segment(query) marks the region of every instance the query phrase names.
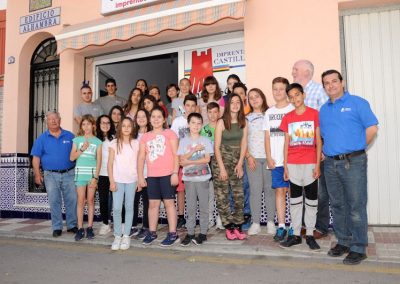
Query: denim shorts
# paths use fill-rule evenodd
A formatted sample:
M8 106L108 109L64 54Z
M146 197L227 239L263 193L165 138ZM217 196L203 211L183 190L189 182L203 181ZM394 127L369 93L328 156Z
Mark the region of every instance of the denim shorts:
M277 167L271 171L272 181L272 187L273 189L282 188L289 188L289 181L285 181L284 178L284 167Z
M155 177L147 177L147 187L148 199L153 199L159 200L164 199L162 200L169 199L175 199L176 190L175 186L171 186L171 175L167 175L169 176Z

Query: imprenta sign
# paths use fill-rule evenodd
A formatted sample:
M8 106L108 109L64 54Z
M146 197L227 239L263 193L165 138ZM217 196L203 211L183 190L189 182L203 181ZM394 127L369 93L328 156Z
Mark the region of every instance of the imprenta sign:
M102 0L102 5L101 12L102 14L106 14L120 11L138 7L143 6L148 4L152 4L155 2L162 2L159 0Z

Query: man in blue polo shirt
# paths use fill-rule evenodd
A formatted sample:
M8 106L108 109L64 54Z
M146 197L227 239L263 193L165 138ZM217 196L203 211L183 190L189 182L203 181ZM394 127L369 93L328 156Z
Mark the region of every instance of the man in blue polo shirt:
M366 248L368 244L367 198L367 158L365 150L376 135L378 122L367 101L360 97L352 95L344 91L343 77L337 70L327 70L322 75L322 84L330 99L320 109L320 122L321 134L324 140L323 151L326 157L324 170L333 216L333 222L335 234L338 240L338 244L329 250L328 255L335 257L348 253L342 263L347 264L357 264L366 258Z
M76 233L77 229L76 225L77 219L76 212L77 196L74 181L74 171L75 163L70 161L70 154L72 146L72 140L75 136L70 132L65 130L60 127L61 118L58 112L48 112L46 115L47 126L48 130L38 137L33 146L31 153L33 157L32 164L34 172L35 182L38 186L43 183L43 178L40 172L40 163L44 172L44 181L49 202L50 207L53 233L53 237L61 236L63 227L62 208L62 199L64 199L66 214L67 232Z

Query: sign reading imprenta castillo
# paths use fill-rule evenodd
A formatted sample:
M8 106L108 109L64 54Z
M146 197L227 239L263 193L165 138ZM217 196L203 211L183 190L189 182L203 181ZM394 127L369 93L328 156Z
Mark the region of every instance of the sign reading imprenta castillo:
M101 12L102 14L106 14L115 12L128 9L134 8L151 4L151 5L157 2L162 2L159 0L102 0L102 5Z
M46 10L36 13L21 17L20 20L20 32L21 34L54 26L60 24L60 19L61 7Z

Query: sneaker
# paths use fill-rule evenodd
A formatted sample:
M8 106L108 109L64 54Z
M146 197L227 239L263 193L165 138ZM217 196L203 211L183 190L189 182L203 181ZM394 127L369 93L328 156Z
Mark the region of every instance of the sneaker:
M88 227L86 230L86 235L87 239L92 240L90 239L94 239L95 235L92 227Z
M133 236L137 236L139 232L139 229L136 227L132 227L130 231L130 232L129 236L132 237Z
M367 258L367 255L365 254L359 253L352 251L350 251L350 252L345 258L343 261L343 264L348 265L355 265L361 263L361 261Z
M274 222L270 221L268 221L267 224L267 234L274 235L275 235L276 231L276 228Z
M235 234L234 229L230 228L231 229L226 229L226 238L229 240L235 240L237 239L237 235Z
M284 240L287 233L287 230L285 228L281 227L276 230L276 233L273 239L275 240L273 241L280 242Z
M320 250L320 247L313 236L306 236L306 242L309 247L312 250L316 250L314 251Z
M222 226L222 222L220 216L217 216L216 221L216 228L222 230L224 230L225 229L223 225Z
M125 250L129 249L131 240L130 236L126 235L125 234L122 238L121 245L120 243L120 248L121 250Z
M58 237L62 235L62 230L54 230L53 233L53 237Z
M242 240L246 239L247 238L247 234L242 231L241 229L237 228L236 229L235 227L234 232L237 237L237 239Z
M177 225L177 229L180 230L185 228L186 220L183 218L178 218Z
M185 247L190 245L191 241L196 237L193 235L189 235L188 233L182 241L181 241L180 245Z
M290 235L292 236L288 236L287 240L282 242L281 242L279 246L283 248L286 248L294 246L299 245L302 243L302 238L300 236Z
M160 245L164 247L171 246L175 244L175 243L179 241L179 237L176 232L168 232L166 238L162 241Z
M143 240L145 238L149 231L147 228L140 228L138 234L134 237L139 240Z
M256 234L260 233L261 229L260 224L256 223L252 223L252 224L249 229L248 231L248 235L258 235Z
M251 223L251 215L245 214L244 217L244 223L242 225L242 230L246 230L245 231L249 230Z
M193 239L192 240L193 243L197 245L201 245L203 242L207 241L207 236L204 234L199 234L198 236Z
M79 230L78 229L77 227L72 227L74 228L67 229L68 234L69 233L72 233L77 234L75 233Z
M328 255L332 257L337 257L341 256L346 253L348 253L350 252L350 248L349 247L338 244L336 244L336 246L332 248L328 251Z
M114 240L111 247L112 248L110 249L115 251L120 249L121 241L122 241L122 237L120 236L115 236Z
M157 239L157 234L154 232L152 232L148 231L148 233L143 240L142 244L145 245L151 245L154 240Z
M83 239L85 236L85 230L82 228L78 229L78 230L75 235L75 241L79 241Z
M106 224L102 224L100 229L99 231L99 235L105 235L109 233L110 231L111 233L111 230L110 225Z

